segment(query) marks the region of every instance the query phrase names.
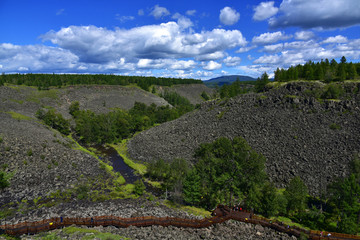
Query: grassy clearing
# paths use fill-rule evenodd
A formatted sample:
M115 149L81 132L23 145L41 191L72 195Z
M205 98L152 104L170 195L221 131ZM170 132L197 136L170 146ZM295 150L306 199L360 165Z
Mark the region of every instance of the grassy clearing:
M348 83L359 83L360 82L360 78L356 79L350 80L346 80L343 82Z
M15 90L19 92L22 90L31 89L37 89L36 87L23 85L15 85L8 83L4 83L4 87L5 86Z
M54 89L49 89L51 90L40 90L42 91L37 90L32 92L26 99L26 100L31 102L40 103L40 100L44 98L48 98L56 100L58 99L58 90Z
M112 146L124 160L124 161L128 166L132 168L138 173L141 175L143 175L146 173L147 169L147 168L144 164L136 163L129 158L127 154L127 143L128 139L125 139L121 141L122 142L115 145L116 144L110 144L111 148Z
M9 112L4 112L10 114L13 119L20 120L32 120L33 118L27 116L22 114L11 111Z
M273 217L269 219L274 220L280 222L281 222L286 225L299 227L300 228L308 230L312 230L311 229L302 225L301 224L292 222L292 220L286 217L280 216L276 217Z
M207 217L211 217L211 212L208 211L204 209L191 206L187 206L179 205L167 200L165 200L164 203L167 207L179 210L188 212L190 214L198 216Z

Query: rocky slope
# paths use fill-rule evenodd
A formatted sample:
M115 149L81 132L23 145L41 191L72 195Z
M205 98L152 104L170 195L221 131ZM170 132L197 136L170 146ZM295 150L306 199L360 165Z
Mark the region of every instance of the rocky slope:
M95 178L98 176L107 175L105 171L99 167L99 163L97 159L83 152L73 149L74 145L69 139L62 137L59 133L51 131L45 126L32 119L14 119L9 113L0 113L1 124L0 133L2 140L0 144L0 166L1 170L13 175L10 180L10 187L0 192L0 206L13 202L29 201L39 197L48 195L52 192L72 188L89 178Z
M60 229L44 234L40 234L33 236L22 236L23 239L36 239L47 234L51 234L62 238L71 239L81 239L85 236L89 237L85 230L95 230L102 233L109 233L131 239L285 239L296 239L295 237L291 237L286 234L277 232L271 229L256 225L233 221L227 221L227 222L202 229L153 226L140 228L134 227L125 228L105 227L101 227L89 228L83 227L76 233L69 234L66 229ZM38 209L23 215L20 214L14 218L3 220L3 223L13 223L27 221L36 221L45 218L57 217L61 216L65 217L69 216L74 217L88 217L106 215L120 216L124 218L146 216L192 218L203 218L194 216L182 211L172 209L165 206L160 202L150 202L144 199L131 200L127 199L121 200L117 200L107 201L98 203L77 201L66 203L50 208Z
M341 100L317 100L314 96L325 87L320 83L289 83L281 87L272 89L262 94L248 94L224 101L212 101L202 104L200 109L171 122L166 123L139 134L130 141L128 145L131 157L138 160L147 162L161 158L168 161L175 158L184 158L193 162L194 151L201 143L210 142L221 136L232 138L238 136L244 137L253 148L267 157L267 171L270 179L280 186L284 186L293 176L300 175L310 189L312 193L318 193L332 180L347 174L349 163L360 150L360 104L359 83L349 83L344 85L346 93Z
M259 225L254 225L238 222L226 222L211 227L202 229L180 228L169 226L170 227L155 226L143 227L139 228L135 227L122 228L110 227L103 227L85 228L87 227L76 228L72 227L72 229L68 228L55 230L45 234L38 234L38 236L22 236L22 239L38 239L38 237L50 235L60 237L58 238L65 239L76 240L85 238L88 239L135 239L144 240L142 239L153 240L163 239L172 240L186 240L209 239L213 240L242 239L256 240L267 239L281 240L298 239L283 233L280 233L268 228L265 228ZM104 238L99 238L96 236L107 233L112 235L108 235Z
M68 102L79 101L81 108L91 110L97 113L107 112L115 108L119 108L127 110L133 107L135 102L140 102L144 103L148 105L154 103L159 106L163 106L168 105L167 101L153 94L143 90L136 87L108 86L104 85L102 86L78 86L68 87L62 90L60 94L61 100Z
M156 87L156 92L160 94L164 92L165 91L173 91L182 96L186 98L190 101L190 103L194 105L202 103L204 100L201 96L201 95L204 91L208 96L212 96L214 93L214 89L212 89L208 87L203 84L189 84L185 85L175 85L171 87L161 87L163 86Z

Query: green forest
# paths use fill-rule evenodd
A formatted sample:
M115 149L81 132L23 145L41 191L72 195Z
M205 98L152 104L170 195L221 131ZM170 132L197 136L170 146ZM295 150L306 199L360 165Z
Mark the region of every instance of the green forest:
M62 87L72 85L120 85L124 86L134 84L147 91L149 91L150 85L169 86L180 84L202 84L202 80L189 79L167 78L148 77L140 76L125 76L106 74L30 74L5 74L3 73L0 77L0 87L6 83L20 85L33 86L38 87L39 90L49 89L49 87Z
M173 101L174 107L166 106L159 106L152 104L149 106L143 103L135 102L134 106L129 110L116 109L108 113L96 114L89 110L80 110L79 102L72 102L69 108L69 112L73 117L76 126L71 127L70 120L65 119L60 113L58 113L53 109L39 109L36 114L37 118L41 119L45 124L57 130L65 135L72 133L83 143L87 144L112 143L120 142L123 139L128 138L137 132L145 130L157 124L163 123L175 119L188 112L194 109L194 106L186 99L175 93L171 93L172 99L180 99L178 103L174 102Z
M186 161L182 159L174 159L170 164L160 159L149 163L147 177L162 182L162 188L173 201L209 209L215 208L217 204L238 205L267 217L285 217L291 220L311 229L323 229L330 231L355 234L360 231L359 215L360 211L360 159L355 158L351 164L351 172L349 176L335 181L327 187L326 192L320 198L309 195L307 187L299 176L294 177L284 189L277 189L269 179L265 171L266 158L253 150L243 138L237 137L232 140L225 138L219 138L211 143L201 144L195 154L196 161L192 166Z
M355 79L360 75L360 63L347 62L346 58L343 56L339 63L333 58L330 62L328 59L322 60L319 62L308 61L307 63L289 67L287 70L277 68L274 77L274 81L283 82L294 80L319 80L327 82L348 80Z

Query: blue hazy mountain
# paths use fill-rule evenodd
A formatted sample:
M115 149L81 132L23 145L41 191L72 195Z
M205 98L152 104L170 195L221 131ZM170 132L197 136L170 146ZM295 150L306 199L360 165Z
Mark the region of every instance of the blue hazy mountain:
M226 76L223 76L207 80L204 81L204 84L209 87L215 87L216 85L221 86L225 84L230 84L238 80L242 82L251 82L256 81L256 79L249 76L237 75L230 75Z

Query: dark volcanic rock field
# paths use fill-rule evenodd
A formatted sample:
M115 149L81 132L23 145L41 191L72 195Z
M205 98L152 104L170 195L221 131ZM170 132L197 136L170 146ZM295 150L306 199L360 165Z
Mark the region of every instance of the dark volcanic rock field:
M262 94L248 94L224 101L214 101L203 103L201 108L178 119L161 125L139 134L132 139L128 145L131 158L146 162L160 158L168 161L175 158L182 158L193 161L194 150L202 143L211 142L217 138L223 136L231 138L238 136L244 137L253 148L264 155L267 159L267 171L270 179L280 186L284 186L293 176L300 175L310 189L312 193L317 193L336 177L345 176L348 172L350 162L360 150L360 95L356 89L359 88L359 84L349 83L345 86L348 93L340 100L317 100L312 95L322 87L320 83L290 83L284 86L270 90ZM356 91L356 95L350 93Z

